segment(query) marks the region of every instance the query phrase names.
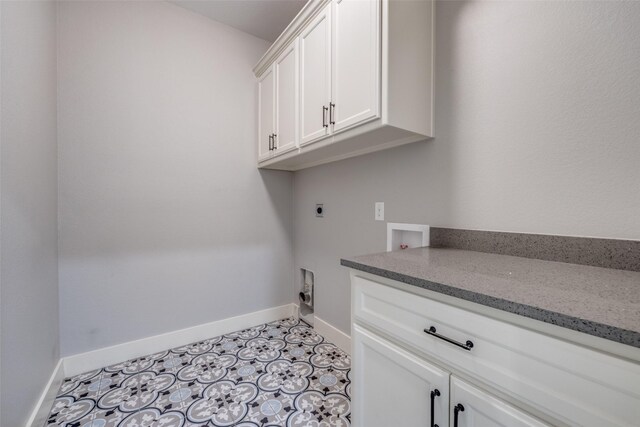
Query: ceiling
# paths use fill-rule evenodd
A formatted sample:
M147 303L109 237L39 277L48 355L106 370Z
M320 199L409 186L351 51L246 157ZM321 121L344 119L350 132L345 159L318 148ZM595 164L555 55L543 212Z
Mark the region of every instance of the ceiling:
M268 41L273 42L287 26L308 0L172 0L173 3L197 13Z

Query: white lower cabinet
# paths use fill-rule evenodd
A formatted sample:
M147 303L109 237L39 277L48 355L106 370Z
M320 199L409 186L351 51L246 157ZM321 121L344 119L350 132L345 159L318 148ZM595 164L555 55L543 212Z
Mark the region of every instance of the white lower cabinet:
M390 280L381 281L354 270L352 274L352 304L353 424L360 427L394 426L485 427L501 426L508 427L570 426L581 427L636 427L640 418L640 353L629 353L624 357L602 352L578 343L580 333L562 328L563 338L554 337L548 329L543 333L536 330L539 322L514 315L513 323L496 319L494 313L481 306L458 305L457 299L426 291L417 293L403 290L409 286ZM441 393L434 400L434 422L431 421L431 392L436 389Z
M449 373L416 357L385 340L355 325L353 335L353 386L354 390L352 416L353 425L362 427L417 426L430 426L432 413L436 425L443 427L448 426L449 386Z
M543 427L547 425L497 398L452 376L446 371L404 350L381 337L354 324L352 333L353 347L353 375L352 420L354 426L365 427L387 427L391 426L414 427L431 426L445 427L450 425L454 427Z
M450 390L452 426L457 427L543 427L547 425L497 398L454 377L451 377Z

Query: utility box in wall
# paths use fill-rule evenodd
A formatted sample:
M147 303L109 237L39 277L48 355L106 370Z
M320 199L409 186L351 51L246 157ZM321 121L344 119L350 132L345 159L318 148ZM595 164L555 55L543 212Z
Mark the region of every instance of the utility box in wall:
M313 326L314 322L314 294L315 276L312 271L301 267L300 272L300 284L298 296L299 312L299 318L303 320L307 323Z
M424 247L430 246L429 237L430 229L428 225L397 223L387 223L387 252L411 248Z

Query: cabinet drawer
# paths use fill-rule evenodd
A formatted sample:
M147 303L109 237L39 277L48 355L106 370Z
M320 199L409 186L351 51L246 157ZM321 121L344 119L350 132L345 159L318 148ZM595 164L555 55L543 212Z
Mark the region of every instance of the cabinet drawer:
M410 347L464 374L477 379L548 415L565 424L585 426L636 426L640 415L640 365L595 351L536 332L366 279L354 275L352 300L354 321L372 326ZM474 346L469 350L423 332L434 326L436 333L453 341L464 344L469 340Z

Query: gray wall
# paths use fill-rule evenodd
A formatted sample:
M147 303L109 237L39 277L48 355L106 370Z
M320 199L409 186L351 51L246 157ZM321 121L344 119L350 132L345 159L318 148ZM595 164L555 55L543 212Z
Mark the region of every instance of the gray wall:
M316 315L348 333L350 296L347 270L339 266L339 257L386 250L386 223L374 221L374 201L385 201L386 221L416 223L462 228L619 238L640 239L640 119L640 2L437 2L435 140L297 172L294 179L295 221L295 267L307 266L317 273ZM325 203L325 219L314 218L314 203Z
M35 405L59 358L58 337L57 193L56 118L56 6L54 2L14 2L2 1L0 5L1 96L0 127L0 183L0 237L0 326L1 346L0 361L0 426L24 426L28 416Z
M289 303L291 299L292 251L292 174L256 170L257 94L252 68L268 47L268 43L171 4L160 2L62 2L59 6L59 60L60 274L61 348L64 356Z

